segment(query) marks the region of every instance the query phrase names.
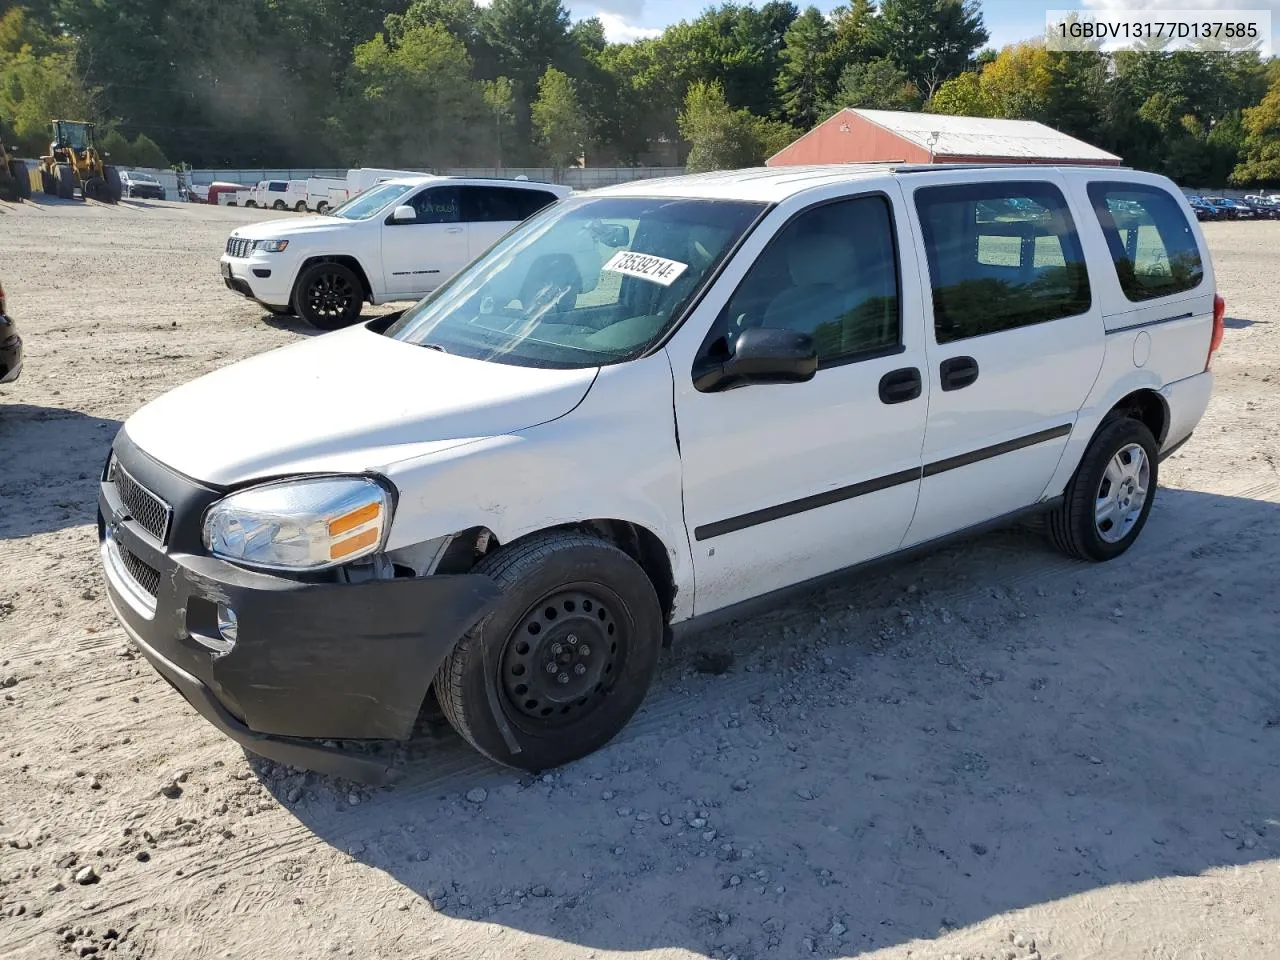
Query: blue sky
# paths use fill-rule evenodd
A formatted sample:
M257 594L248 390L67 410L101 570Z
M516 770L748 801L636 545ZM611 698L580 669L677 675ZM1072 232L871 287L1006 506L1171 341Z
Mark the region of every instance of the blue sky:
M1028 2L1024 0L984 0L982 6L985 24L991 36L990 45L996 48L1040 34L1044 29L1046 9L1119 7L1130 9L1160 8L1225 9L1260 9L1280 7L1280 0L1059 0L1047 3ZM565 0L575 19L598 16L604 23L610 40L623 41L657 33L666 25L694 16L709 3L696 0ZM816 5L826 12L838 5L839 0L816 0ZM1277 14L1273 12L1273 30L1277 25ZM802 8L808 4L804 0L795 0Z

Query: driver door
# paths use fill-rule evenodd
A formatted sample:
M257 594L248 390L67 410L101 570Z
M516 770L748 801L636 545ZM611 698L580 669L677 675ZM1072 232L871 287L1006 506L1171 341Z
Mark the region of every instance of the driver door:
M682 461L685 516L696 577L695 614L704 614L898 549L916 508L928 398L919 283L915 281L915 255L896 185L891 193L838 194L797 211L777 210L756 230L700 307L667 346L675 378L675 409ZM750 384L722 391L700 392L690 371L725 355L740 332L749 327L780 328L812 335L819 355L819 372L804 383ZM786 220L774 233L768 225Z
M415 220L397 221L393 219L394 208L386 213L382 227L382 257L386 289L392 299L417 299L429 293L469 262L467 226L462 220L460 188L455 186L433 186L419 191L401 203L415 209Z

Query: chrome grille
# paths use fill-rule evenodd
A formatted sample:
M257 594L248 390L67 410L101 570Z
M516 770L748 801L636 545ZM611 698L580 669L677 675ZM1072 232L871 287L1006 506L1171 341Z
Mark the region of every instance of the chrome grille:
M123 545L117 544L120 557L127 572L141 589L153 598L157 596L160 577L159 572L136 556Z
M117 463L114 469L114 478L121 501L128 515L163 545L166 541L171 515L171 509L164 501L140 484Z
M226 252L229 256L237 258L247 258L252 252L254 245L254 241L246 238L230 237L227 242Z

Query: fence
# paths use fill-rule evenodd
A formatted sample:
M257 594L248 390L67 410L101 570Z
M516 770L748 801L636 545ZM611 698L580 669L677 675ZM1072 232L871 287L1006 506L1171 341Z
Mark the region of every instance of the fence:
M587 189L637 180L681 175L686 171L680 167L648 167L526 168L475 167L440 169L405 168L418 172L464 177L487 177L511 179L522 176L534 181L559 183L578 189ZM263 180L287 180L320 177L346 179L348 170L315 168L271 169L228 168L224 169L197 169L191 171L191 183L207 185L216 181L251 185Z

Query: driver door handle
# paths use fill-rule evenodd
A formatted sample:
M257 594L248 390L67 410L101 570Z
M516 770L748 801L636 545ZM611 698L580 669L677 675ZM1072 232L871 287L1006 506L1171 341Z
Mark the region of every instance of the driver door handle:
M912 367L892 371L884 375L879 382L879 396L882 403L893 404L911 401L919 397L922 392L922 378L919 369Z

